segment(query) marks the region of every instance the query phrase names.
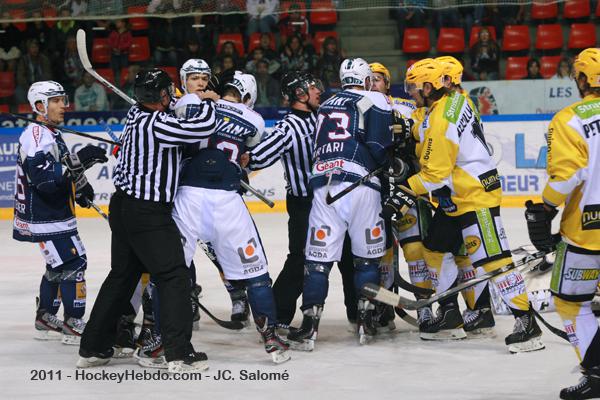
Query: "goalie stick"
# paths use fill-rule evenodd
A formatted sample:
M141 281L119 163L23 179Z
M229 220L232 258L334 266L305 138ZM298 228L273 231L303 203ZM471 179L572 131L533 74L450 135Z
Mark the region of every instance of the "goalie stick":
M368 297L384 303L409 310L416 310L429 305L463 290L517 268L527 266L532 262L544 257L547 253L545 252L536 252L525 257L511 264L492 271L470 280L461 283L443 292L426 299L412 300L399 295L381 287L375 284L369 283L362 288L361 292Z

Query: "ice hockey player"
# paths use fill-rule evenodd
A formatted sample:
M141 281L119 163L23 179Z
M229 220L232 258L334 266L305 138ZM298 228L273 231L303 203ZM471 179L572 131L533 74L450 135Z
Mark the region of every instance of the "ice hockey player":
M500 217L501 190L499 176L487 147L482 129L473 110L463 96L444 87L444 67L434 59L423 59L414 64L407 73L406 86L408 94L418 91L426 101L428 108L426 116L418 129L424 133L420 161L421 171L408 179L408 188L397 186L394 195L383 205L387 212L396 209L401 199L412 191L418 195L435 192L439 205L434 217L425 242L425 258L431 272L432 266L442 273L445 254L456 252L464 242L471 261L478 273L489 272L511 264L512 260L507 238ZM541 332L529 307L524 280L518 271L512 270L493 279L504 301L509 305L516 320L514 330L505 340L510 352L522 352L542 349ZM458 307L457 294L441 300L437 315L428 325L427 332L438 333L445 330L451 336L462 332L463 320ZM455 284L457 272L455 267L453 271L430 276L434 285L441 293L440 287L449 288Z
M85 325L83 319L86 302L85 272L87 265L86 253L77 231L74 202L83 207L89 207L94 195L93 187L87 182L84 171L95 164L108 161L105 150L96 146L85 146L75 154L70 153L59 129L32 123L25 128L19 139L19 151L17 161L16 188L14 213L13 238L17 240L37 243L46 262L46 271L41 281L35 321L36 338L43 340L62 339L63 344L78 345ZM32 84L28 92L28 100L38 121L57 125L64 122L64 113L69 104L68 97L61 84L53 81L40 81ZM64 309L64 321L56 317L61 301Z
M320 103L320 97L324 90L321 82L309 73L296 71L291 71L282 78L281 84L283 96L290 102L291 110L253 150L242 156L242 166L248 165L249 169L256 170L266 168L281 159L284 169L287 189L286 206L289 216L288 226L289 242L289 253L283 268L273 286L273 290L277 307L278 329L283 335L293 319L297 305L297 300L302 293L305 258L304 250L308 229L308 220L313 196L309 181L312 169L313 159L312 151L314 134L316 128L317 114ZM344 245L342 257L338 265L342 276L347 317L351 323L356 321L356 292L354 286L354 268L348 240Z
M395 232L395 238L401 247L408 266L411 283L419 287L431 288L431 282L428 277L429 273L423 257L423 246L422 242L425 231L431 218L431 213L424 201L419 199L416 207L410 209L406 215L394 222L385 233L392 237L386 238L391 246L394 238L391 231ZM391 75L388 69L380 63L371 63L370 67L374 77L374 82L372 90L385 94L389 97L394 115L394 148L397 153L392 156L402 158L415 173L418 169L418 159L415 154L415 145L411 130L412 121L411 117L417 108L416 101L390 96ZM394 285L394 275L398 267L398 256L397 245L388 248L380 264L382 285L389 289ZM386 326L390 329L394 328L393 320L395 313L393 307L377 304L376 320L380 326ZM425 315L428 319L431 314ZM425 322L422 317L421 323Z
M290 332L287 338L308 350L313 349L328 290L328 281L333 262L340 259L344 237L347 231L350 237L355 268L355 287L359 291L365 283L380 283L379 262L386 249L384 222L380 215L381 210L380 179L374 177L329 206L326 202L326 195L335 195L369 173L386 166L388 162L388 150L392 144L392 116L390 102L384 94L370 91L373 83L373 75L366 60L358 58L344 60L339 70L343 90L330 98L319 108L314 147L314 162L310 181L314 195L309 218L309 231L306 241L306 261L302 301L303 321L299 330ZM366 343L376 332L373 319L374 305L359 293L357 331L360 343Z
M236 288L246 288L256 327L262 338L267 352L276 364L290 360L287 343L278 336L275 329L277 318L267 263L258 231L242 198L238 193L242 172L239 164L241 155L258 143L264 130L264 122L261 116L252 110L256 97L256 83L253 75L236 73L232 82L226 84L222 97L216 104L217 112L215 134L206 142L201 144L199 150L183 167L181 182L175 201L173 216L183 237L186 262L190 265L198 241L210 243L223 269L224 278ZM195 108L197 101L188 94L179 99L175 109L176 115L184 116Z
M547 172L549 179L543 191L543 203L527 202L525 215L531 242L540 250L550 251L556 248L556 256L552 272L551 287L557 312L561 316L569 339L578 357L583 375L578 384L560 390L560 399L572 400L600 398L600 332L597 321L591 309L591 303L597 288L600 271L600 161L600 48L587 48L577 55L573 63L574 75L582 100L559 111L553 118L548 128ZM565 203L560 226L560 235L551 235L551 222L558 212L556 208Z

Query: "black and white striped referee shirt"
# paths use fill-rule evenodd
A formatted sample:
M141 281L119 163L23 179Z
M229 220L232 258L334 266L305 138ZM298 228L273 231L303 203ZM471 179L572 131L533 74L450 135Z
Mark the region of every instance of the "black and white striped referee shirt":
M285 171L286 187L288 194L297 197L306 197L312 194L309 184L312 165L313 137L316 126L316 113L292 109L256 147L250 151L250 161L248 167L252 170L262 169L274 164L277 160L281 159Z
M129 110L121 139L122 143L113 179L114 185L129 195L139 199L152 201L169 203L173 201L179 181L179 172L182 155L182 146L199 142L207 138L213 133L215 126L215 107L213 101L202 101L196 115L189 119L179 119L165 112L150 111L136 104Z

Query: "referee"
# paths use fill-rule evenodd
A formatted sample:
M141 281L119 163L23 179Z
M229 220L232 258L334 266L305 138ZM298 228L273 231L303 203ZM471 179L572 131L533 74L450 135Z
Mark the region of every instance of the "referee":
M312 201L312 191L309 185L309 179L312 167L313 137L317 122L316 113L320 104L320 96L323 91L322 83L307 72L293 71L283 76L281 84L283 94L290 102L291 110L255 148L242 156L242 167L248 166L252 170L258 170L271 166L281 158L287 184L286 206L289 217L288 224L289 252L283 268L273 286L279 328L288 328L295 314L297 300L303 289L305 255L304 251L308 229L308 222ZM353 280L354 269L348 237L344 244L342 259L338 264L343 280L345 303L348 319L352 322L356 322L357 304Z
M122 138L122 143L113 179L116 189L109 206L109 220L112 233L111 256L111 269L100 290L81 340L77 366L83 368L107 364L112 356L118 319L127 305L143 272L150 272L157 286L160 306L161 329L165 358L170 372L205 370L207 357L204 353L195 352L191 344L192 320L190 293L191 288L189 271L185 263L180 234L171 216L173 200L178 186L179 170L183 145L196 143L212 135L215 125L215 110L213 101L219 97L211 90L200 95L205 99L197 113L187 120L178 119L167 113L173 94L173 84L167 73L157 68L138 72L134 85L135 98L139 102L129 110Z

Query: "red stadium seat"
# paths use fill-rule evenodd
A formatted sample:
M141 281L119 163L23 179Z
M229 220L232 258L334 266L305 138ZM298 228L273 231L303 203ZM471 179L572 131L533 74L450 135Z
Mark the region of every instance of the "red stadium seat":
M504 30L504 34L503 38L502 49L504 51L520 51L529 50L531 44L529 32L529 29L527 25L507 25Z
M262 35L262 33L257 32L252 34L251 35L249 39L248 49L248 53L251 53L255 48L259 47L260 43L260 39ZM269 33L270 39L270 47L272 50L276 50L276 48L275 37L273 33Z
M429 32L427 28L406 28L404 32L402 48L404 53L428 53L431 47L429 35Z
M438 39L437 44L437 49L438 53L460 53L464 52L465 46L465 33L463 28L447 28L442 27L440 30Z
M573 23L571 27L569 34L568 43L568 49L582 49L596 46L596 28L594 24L590 23Z
M479 31L484 27L480 26L473 26L471 30L469 42L469 47L471 47L476 43L478 39ZM485 26L488 30L493 40L495 41L497 40L495 27L493 26Z
M564 3L563 16L566 19L574 19L589 18L591 13L590 0L568 0Z
M563 45L563 36L561 26L558 24L542 24L537 27L536 36L536 49L541 50L550 50L561 49Z
M149 44L148 37L142 36L144 37L132 37L132 44L130 50L129 56L128 58L130 62L142 62L146 61L150 59L150 49Z
M0 112L5 113L6 113L10 112L10 108L8 104L1 104L0 107Z
M171 78L176 87L180 87L179 80L180 80L177 68L176 67L164 66L160 66L156 67L162 70L168 74Z
M149 23L147 19L143 17L130 17L129 20L129 25L132 31L147 30L149 27ZM127 8L127 14L146 14L147 6L132 6Z
M26 18L26 14L25 10L21 9L14 9L8 11L12 19L22 19ZM26 23L24 22L13 22L13 24L19 31L24 32L26 29Z
M17 106L17 113L22 114L33 113L31 106L29 103L22 103Z
M15 76L13 72L0 72L0 98L10 97L13 96L15 89Z
M554 2L555 3L537 3L533 2L531 9L531 16L532 20L545 20L556 19L558 16L558 3Z
M54 27L57 21L55 20L48 20L48 18L52 18L57 17L57 11L55 8L51 7L49 8L44 8L42 11L42 16L44 17L46 25L51 28Z
M105 64L110 62L111 54L111 50L109 46L107 38L94 38L92 46L92 63L98 63Z
M527 63L529 59L528 55L523 57L507 57L505 79L510 80L515 80L522 79L527 76Z
M542 76L546 79L550 78L556 74L558 64L562 58L559 54L558 56L542 56L540 59L540 72Z
M99 68L95 70L98 74L107 80L111 83L115 84L115 78L113 70L110 68Z
M222 33L218 35L217 49L217 53L220 53L222 45L227 42L232 41L237 51L239 56L243 56L245 54L244 51L243 36L239 33Z
M313 2L311 6L312 9L319 10L317 11L311 11L309 22L313 25L335 25L337 22L337 13L333 4L329 1L324 2L320 1L316 2Z
M595 13L596 17L600 17L600 2L598 2L597 5Z
M317 54L320 54L322 49L323 42L325 41L327 37L334 37L339 43L339 40L337 32L333 31L318 31L320 32L316 32L313 41L313 45L315 50Z

